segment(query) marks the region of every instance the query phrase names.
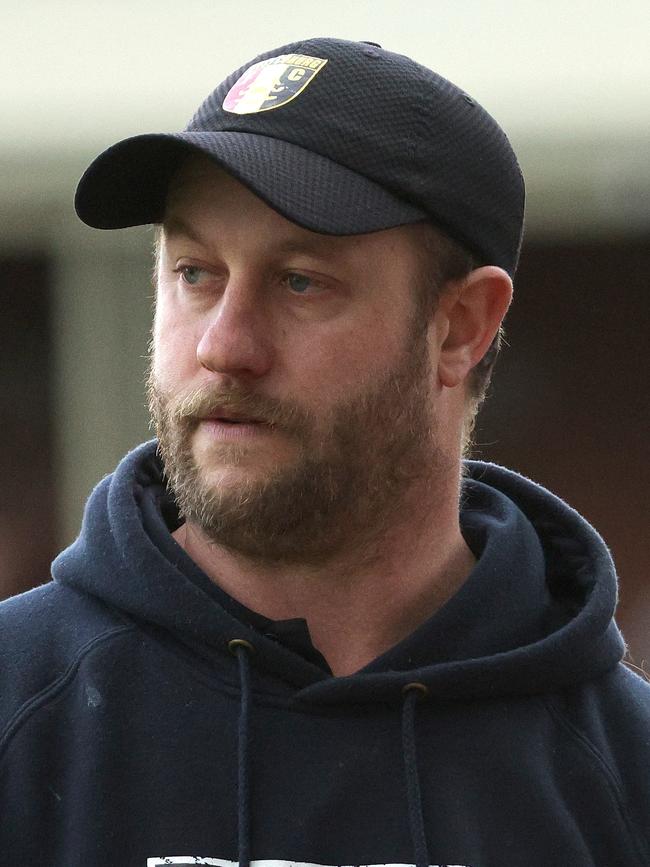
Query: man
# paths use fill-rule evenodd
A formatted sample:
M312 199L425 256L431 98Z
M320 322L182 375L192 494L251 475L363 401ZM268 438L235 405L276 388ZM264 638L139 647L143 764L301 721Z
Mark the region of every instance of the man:
M140 136L119 143L98 157L81 180L75 205L82 220L104 229L150 222L157 226L156 303L148 397L159 440L136 449L91 494L79 539L53 563L53 583L2 604L0 770L2 863L93 867L268 863L463 865L467 867L607 867L650 864L650 688L620 663L625 648L612 618L616 597L615 571L602 540L584 520L553 495L506 469L460 459L493 362L511 295L523 225L523 181L507 138L489 115L457 87L412 61L371 44L314 38L270 51L235 72L208 97L183 133Z

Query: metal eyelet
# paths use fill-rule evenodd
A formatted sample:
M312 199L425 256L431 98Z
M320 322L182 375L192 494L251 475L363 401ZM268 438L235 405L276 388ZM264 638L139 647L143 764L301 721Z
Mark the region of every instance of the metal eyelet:
M228 642L228 648L230 652L234 655L236 655L237 649L239 647L246 649L249 653L254 654L255 650L254 646L246 640L242 639L233 639Z
M429 691L428 687L424 684L420 682L412 682L405 685L402 689L402 694L406 694L411 691L417 691L421 693L422 697L429 696Z

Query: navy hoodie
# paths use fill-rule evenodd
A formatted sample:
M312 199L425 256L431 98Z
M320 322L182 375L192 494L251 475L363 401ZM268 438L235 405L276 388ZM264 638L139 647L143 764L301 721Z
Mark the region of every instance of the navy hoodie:
M310 640L304 621L271 622L240 605L212 584L169 535L179 518L164 488L153 442L131 452L90 497L79 539L54 562L52 582L0 604L0 864L4 867L145 867L246 864L250 858L267 865L461 865L465 867L647 867L650 863L650 687L620 662L625 648L613 620L617 583L610 556L600 537L575 511L534 483L495 465L470 462L461 500L461 531L479 562L457 594L406 639L353 675L334 678Z

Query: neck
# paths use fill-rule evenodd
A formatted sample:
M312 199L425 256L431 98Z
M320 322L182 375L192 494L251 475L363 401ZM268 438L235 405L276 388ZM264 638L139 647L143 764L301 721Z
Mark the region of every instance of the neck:
M359 670L407 636L447 601L464 583L476 561L460 533L458 514L458 482L457 478L442 492L437 485L433 501L402 509L402 521L397 520L373 543L372 550L346 551L319 566L298 564L282 565L253 561L209 540L198 526L188 522L173 533L175 539L204 572L222 589L242 604L274 620L303 618L307 621L314 644L326 659L335 675L342 676Z

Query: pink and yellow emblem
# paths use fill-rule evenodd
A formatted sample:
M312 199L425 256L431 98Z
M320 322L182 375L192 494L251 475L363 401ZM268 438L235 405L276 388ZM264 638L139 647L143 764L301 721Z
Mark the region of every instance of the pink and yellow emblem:
M300 54L287 54L273 57L255 64L247 69L228 92L223 103L224 110L238 114L248 114L271 110L286 104L298 96L314 79L317 74L327 64L327 59L318 58Z

